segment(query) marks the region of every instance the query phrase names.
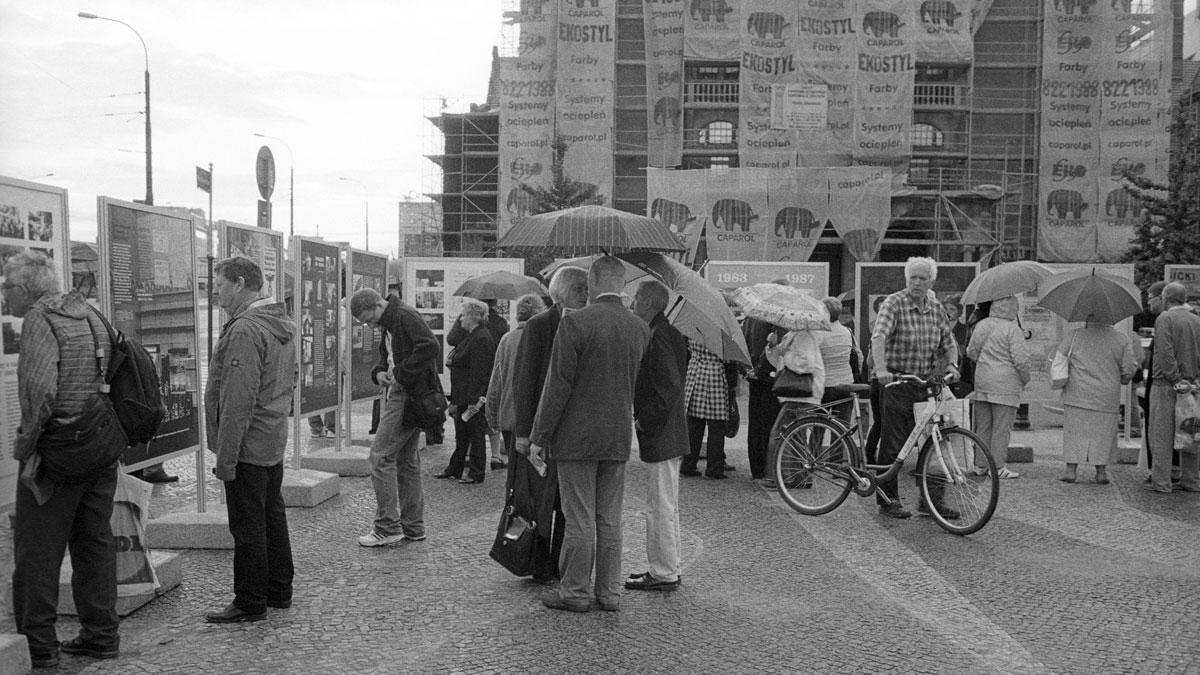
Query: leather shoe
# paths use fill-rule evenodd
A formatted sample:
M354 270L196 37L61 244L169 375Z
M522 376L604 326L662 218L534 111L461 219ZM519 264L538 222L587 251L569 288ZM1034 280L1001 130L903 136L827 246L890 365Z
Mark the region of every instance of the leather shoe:
M881 514L897 519L906 519L911 517L911 512L904 508L900 501L895 500L886 505L880 505L879 510Z
M179 481L179 476L168 474L161 467L154 470L143 470L139 472L139 478L144 481L152 483L171 483Z
M690 477L698 477L702 475L702 473L695 469L680 469L680 475Z
M264 619L266 615L266 610L256 613L249 613L237 607L236 604L232 603L223 610L224 611L206 614L206 621L210 623L225 623L252 622Z
M434 477L438 479L456 479L459 477L447 470L445 470L440 473L434 474Z
M36 669L39 668L48 668L57 667L60 662L60 657L58 652L49 652L35 655L31 653L31 666Z
M480 478L474 478L466 477L458 480L458 484L482 484L484 481Z
M657 591L673 591L677 590L680 584L680 580L670 581L663 581L655 578L648 572L643 573L630 576L625 583L625 588L630 590Z
M82 655L97 659L113 659L119 656L119 646L110 646L106 647L86 642L77 636L71 640L63 641L59 644L60 650L64 653L74 655Z
M288 609L292 607L292 602L290 599L286 600L274 600L268 599L267 603L267 607L277 609Z
M557 591L542 595L541 601L544 606L548 608L573 612L578 613L587 613L590 609L590 602L576 603L571 603L564 600L560 597Z

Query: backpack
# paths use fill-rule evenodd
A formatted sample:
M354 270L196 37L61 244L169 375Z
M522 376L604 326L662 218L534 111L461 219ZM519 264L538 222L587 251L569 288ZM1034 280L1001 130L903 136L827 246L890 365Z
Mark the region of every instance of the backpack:
M166 414L166 410L153 357L136 341L115 330L109 322L96 310L97 315L106 328L112 347L112 351L101 391L107 393L130 444L135 445L153 440Z

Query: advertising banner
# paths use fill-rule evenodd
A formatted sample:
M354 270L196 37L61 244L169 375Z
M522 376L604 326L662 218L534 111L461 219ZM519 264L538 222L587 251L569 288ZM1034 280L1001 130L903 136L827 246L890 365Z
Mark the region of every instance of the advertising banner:
M769 225L764 260L804 262L809 259L830 217L829 191L822 181L801 180L802 175L807 179L813 178L813 172L784 171L771 171L766 177L769 200L768 209L764 216Z
M1188 302L1195 307L1200 307L1200 265L1186 265L1172 264L1164 266L1164 279L1167 283L1178 282L1184 285L1188 291Z
M649 167L676 167L682 163L683 131L682 101L683 97L683 54L685 1L681 0L660 0L643 2L646 76L647 142L647 159Z
M788 169L795 167L798 133L783 126L772 128L772 105L774 101L774 88L799 83L796 48L797 3L790 0L743 0L743 15L747 18L741 25L741 58L739 96L739 165L743 168Z
M341 346L340 315L342 311L341 290L343 275L340 245L319 239L293 236L290 259L296 286L293 297L299 299L296 308L297 322L300 328L299 359L300 376L298 384L299 415L304 417L338 408L341 364L339 357Z
M668 227L688 249L687 257L689 261L693 258L704 228L708 221L707 171L676 171L649 167L647 171L647 185L648 213Z
M684 18L685 32L685 56L691 58L721 60L735 60L741 57L740 34L739 28L743 22L742 6L743 0L688 0L688 8Z
M499 271L523 274L524 261L520 259L466 258L408 258L405 262L403 290L405 302L416 309L437 338L441 347L441 356L438 361L439 371L443 368L447 351L445 337L453 326L461 310L463 298L452 294L468 279ZM515 325L515 309L508 300L499 300L498 309L502 315L509 317L510 325Z
M918 60L942 63L970 63L973 59L973 35L970 15L974 10L977 3L973 0L923 0L918 7L919 26L917 32L916 52Z
M71 289L69 235L67 219L69 213L67 190L7 177L0 176L0 280L3 273L3 266L12 255L31 250L41 252L53 261L62 289ZM19 464L13 457L14 443L20 423L17 375L23 319L14 315L6 303L0 302L0 415L0 512L10 511L14 505Z
M825 86L827 93L827 121L824 129L803 129L798 132L799 165L808 167L847 166L851 164L854 148L854 87L858 50L858 17L855 3L842 0L815 0L798 6L796 55L800 70L798 81L804 84Z
M343 335L342 340L349 339L350 371L350 401L357 401L376 398L381 394L380 386L373 381L371 371L379 361L380 346L383 341L383 329L373 324L363 324L347 316L345 320L350 330L350 336ZM347 297L364 288L374 289L383 297L387 297L386 273L388 260L387 256L356 249L350 249L348 270L351 281L351 289L346 293Z
M891 216L891 186L893 178L891 171L883 167L835 167L823 170L828 179L829 205L833 227L856 260L863 262L872 261L878 253Z
M861 19L861 30L858 35L857 71L855 79L855 108L857 112L854 128L854 163L887 166L893 169L893 178L903 183L911 153L910 138L914 81L916 68L916 43L919 25L915 3L908 0L859 0L857 4Z
M905 263L858 263L855 274L855 339L865 352L870 343L870 337L880 305L888 295L907 288L904 270ZM979 263L938 263L937 277L932 288L940 300L951 294L961 294L979 273Z
M819 299L828 296L829 263L795 262L724 261L714 261L705 264L704 274L708 283L722 290L731 290L760 283L770 283L781 279Z
M568 147L563 162L564 173L570 179L596 185L607 203L611 202L614 176L613 139L616 9L616 0L594 0L590 2L562 3L558 11L557 77L556 131Z
M273 297L276 302L283 302L285 295L284 281L281 277L280 271L283 261L283 232L229 223L222 220L220 233L221 253L217 260L235 256L240 256L249 258L258 264L263 274L263 297Z
M767 194L766 180L771 171L763 169L729 169L720 171L707 171L707 190L711 207L711 216L706 235L707 251L711 260L764 260L767 228L763 214L766 210Z
M157 437L150 443L129 448L122 460L129 471L195 450L200 445L200 397L195 232L204 227L202 220L149 206L116 200L98 196L100 268L109 272L99 276L100 307L116 329L139 341L155 359L167 412Z
M530 215L533 197L520 189L520 185L545 186L551 181L550 169L553 159L552 142L554 134L557 28L558 2L537 2L520 2L520 9L506 16L505 20L518 26L519 33L517 54L500 58L500 93L498 166L499 170L499 213L498 236L503 236L514 218Z

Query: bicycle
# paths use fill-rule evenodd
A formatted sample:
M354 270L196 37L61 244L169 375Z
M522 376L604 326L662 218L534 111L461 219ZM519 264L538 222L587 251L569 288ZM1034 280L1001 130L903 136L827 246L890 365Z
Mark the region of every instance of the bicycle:
M832 415L831 409L856 397L867 385L852 385L835 389L849 393L850 397L817 406L790 423L782 430L773 468L777 489L785 502L798 513L815 516L829 513L841 505L852 491L863 498L882 493L877 485L896 477L911 453L919 447L916 475L922 502L935 522L948 532L958 535L971 534L984 527L994 513L999 499L999 483L994 460L986 443L972 432L962 428L939 409L939 395L944 384L910 375L902 375L887 387L907 382L926 388L928 406L916 416L914 428L892 464L867 464L864 449L855 438L859 428L857 400L854 405L850 427Z

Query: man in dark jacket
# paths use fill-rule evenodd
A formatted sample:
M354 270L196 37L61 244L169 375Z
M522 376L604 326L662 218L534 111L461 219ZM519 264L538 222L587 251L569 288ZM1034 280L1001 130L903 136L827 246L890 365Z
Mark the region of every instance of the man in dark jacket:
M296 324L288 317L283 304L261 296L263 277L258 264L247 258L233 256L214 265L214 300L229 316L211 357L205 400L207 444L217 457L213 473L224 482L230 531L234 539L234 601L223 610L206 615L208 623L230 623L264 619L267 607L288 608L292 602L294 570L286 514L281 488L296 365Z
M689 453L689 442L684 393L689 351L687 340L664 316L670 294L660 282L651 280L642 283L636 292L633 312L650 326L650 340L639 372L635 391L634 408L640 459L647 464L646 545L649 568L646 572L631 575L625 584L626 589L674 591L680 584L679 523L678 498L680 468L683 456Z
M388 355L384 353L372 372L373 381L389 388L369 457L377 506L372 532L357 538L361 546L378 546L426 539L420 460L416 445L421 430L411 416L404 415L410 397L440 386L435 365L440 350L437 339L419 314L395 295L383 300L377 291L368 288L354 292L350 304L351 315L360 322L376 324L385 330L391 346L391 361L394 365L389 369Z
M59 651L105 659L119 656L115 544L110 523L118 471L115 461L81 484L53 483L39 469L38 440L50 419L76 417L102 382L96 363L93 329L105 336L105 330L79 293L62 294L52 263L42 253L24 252L11 257L4 266L3 296L13 316L24 318L17 377L21 420L13 452L20 465L20 477L16 489L13 541L15 566L12 576L14 618L18 632L26 637L33 667L53 667L59 663ZM79 636L59 644L56 627L60 567L67 547L73 562L72 592L80 623Z

